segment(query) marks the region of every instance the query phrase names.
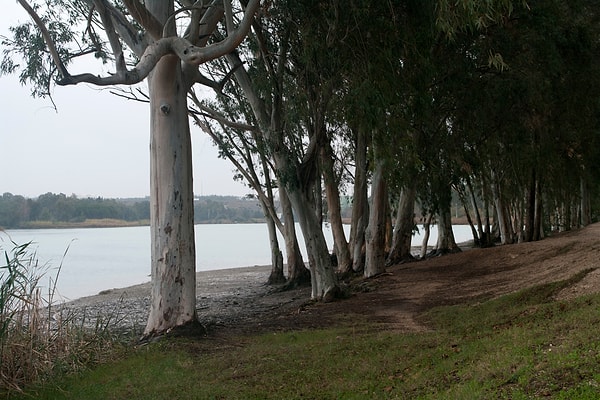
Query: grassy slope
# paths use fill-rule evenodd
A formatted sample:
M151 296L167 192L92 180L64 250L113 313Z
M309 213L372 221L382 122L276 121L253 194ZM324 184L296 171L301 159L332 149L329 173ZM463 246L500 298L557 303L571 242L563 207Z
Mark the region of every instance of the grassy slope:
M436 308L423 317L431 328L429 332L406 334L381 330L379 326L345 325L323 330L280 333L223 340L215 339L174 339L136 348L113 362L92 369L80 375L68 377L47 387L33 391L23 398L56 399L308 399L418 398L427 399L524 398L591 399L600 398L600 295L582 297L572 301L553 301L553 295L570 282L563 282L538 287L482 303Z

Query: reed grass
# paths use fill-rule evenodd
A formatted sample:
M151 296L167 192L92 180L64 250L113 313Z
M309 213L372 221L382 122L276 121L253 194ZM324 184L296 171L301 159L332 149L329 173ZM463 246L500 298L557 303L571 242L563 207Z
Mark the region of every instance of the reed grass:
M62 263L54 270L47 264L40 264L33 242L18 244L3 236L0 241L0 252L2 259L0 266L0 395L22 391L25 386L35 383L41 383L54 376L60 376L81 370L105 358L117 348L113 345L120 339L110 333L109 324L104 320L97 320L94 330L86 328L86 317L67 310L59 303L55 301L56 283L60 274ZM48 284L42 285L46 279Z

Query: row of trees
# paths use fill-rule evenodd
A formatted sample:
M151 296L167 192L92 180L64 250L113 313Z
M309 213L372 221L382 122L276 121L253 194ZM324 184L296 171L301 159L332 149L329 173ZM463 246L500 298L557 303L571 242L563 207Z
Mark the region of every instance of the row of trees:
M28 227L30 222L83 222L90 219L111 219L132 222L144 222L150 220L150 204L149 200L89 198L79 198L73 195L47 193L33 199L5 192L0 198L0 227L7 229L21 228ZM251 199L241 199L230 196L204 196L194 200L194 223L237 223L262 221L264 216L257 202Z
M373 1L304 0L250 1L203 1L125 0L116 3L106 0L62 1L33 10L25 0L19 0L36 22L14 29L14 39L5 42L28 61L20 77L35 84L34 94L46 94L52 79L58 84L132 85L147 77L151 119L152 306L146 332L148 336L195 320L193 209L189 118L211 137L258 195L269 227L273 260L272 283L286 279L291 286L310 278L313 298L328 300L339 294L338 273L361 272L368 277L383 273L387 264L409 258L416 201L429 217L435 215L440 232L436 252L457 251L450 220L450 203L454 189L468 209L476 242L486 246L496 241L491 226L495 226L501 243L540 239L548 228L566 229L591 222L598 185L598 39L597 8L592 0L488 1L409 0ZM67 67L75 56L92 53L115 66L110 75L87 74L71 75ZM340 215L340 190L347 187L353 199L350 238L345 238ZM322 215L325 208L331 222L338 264L335 270L322 232ZM295 214L306 243L310 273L305 269L292 221ZM277 230L284 234L288 271L285 278ZM212 101L198 96L200 85L215 90ZM7 56L1 70L13 73L18 66ZM79 36L72 31L75 26L87 27ZM280 214L274 207L275 198L281 202Z
M366 277L382 273L386 265L412 259L410 241L414 227L415 201L429 218L436 217L440 233L434 254L459 251L451 230L451 200L454 192L460 197L472 228L475 243L482 246L537 240L550 230L564 230L591 223L598 190L598 60L598 15L593 1L542 1L531 5L524 2L484 2L404 1L388 2L354 1L343 5L336 2L277 2L266 17L256 22L244 46L219 61L203 65L206 74L222 82L232 76L218 91L215 102L199 101L192 94L194 118L241 171L259 171L242 174L258 193L266 209L271 209L273 187L298 215L306 241L313 280L313 297L320 298L336 291L336 281L328 264L320 227L324 197L334 233L339 273L363 272ZM349 242L341 229L339 188L351 186L353 201L352 233ZM282 279L282 268L277 266L277 239L272 235L274 280ZM272 211L273 226L282 226ZM294 245L286 243L289 255ZM288 259L288 269L297 264ZM366 198L370 186L370 205Z
M69 222L81 222L87 219L117 219L127 221L134 221L149 220L149 201L144 200L127 203L113 199L93 198L78 198L73 195L46 193L35 199L27 198L9 193L4 193L0 198L0 227L7 228L19 228L27 226L27 222L36 221Z

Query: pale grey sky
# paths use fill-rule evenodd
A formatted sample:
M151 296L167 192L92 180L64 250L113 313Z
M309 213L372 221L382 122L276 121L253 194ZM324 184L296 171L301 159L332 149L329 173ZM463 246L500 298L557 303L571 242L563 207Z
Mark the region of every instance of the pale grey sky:
M30 95L30 88L21 86L16 75L0 76L0 194L7 192L32 197L48 192L74 194L83 197L141 197L149 195L149 120L148 105L126 100L89 85L83 85L53 88L53 96L59 112L54 110L49 99L33 99ZM197 128L192 127L194 174L194 191L196 195L241 195L251 192L248 188L232 180L232 166L226 161L218 158L216 149L206 135ZM14 0L4 2L0 16L0 35L7 36L9 27L28 19L27 15ZM87 71L71 71L77 73Z

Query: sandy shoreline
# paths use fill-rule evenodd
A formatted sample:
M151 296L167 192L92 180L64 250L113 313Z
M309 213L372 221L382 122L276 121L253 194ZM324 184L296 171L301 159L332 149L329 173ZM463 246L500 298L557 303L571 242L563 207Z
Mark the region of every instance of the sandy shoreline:
M243 317L250 302L253 308L261 309L261 303L265 303L266 295L273 292L273 288L266 284L270 272L271 266L254 266L237 268L206 271L197 272L197 308L200 321L207 326L216 325L225 325ZM99 320L121 329L131 330L135 333L141 332L145 325L149 310L150 302L150 282L127 287L104 290L98 294L77 299L55 306L55 318L62 318L66 315L75 315L85 321L87 326L94 327ZM278 304L275 298L262 305L269 309Z

